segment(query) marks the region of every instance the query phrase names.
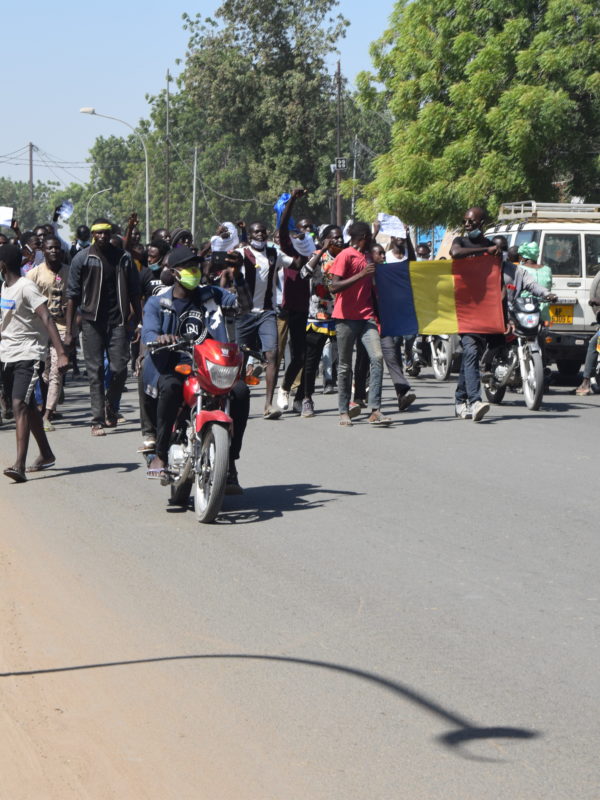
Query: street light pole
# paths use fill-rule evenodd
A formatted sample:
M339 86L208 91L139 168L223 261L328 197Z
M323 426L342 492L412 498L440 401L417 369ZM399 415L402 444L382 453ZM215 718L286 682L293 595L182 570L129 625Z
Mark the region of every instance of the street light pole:
M98 191L91 195L87 203L86 208L86 224L89 228L89 210L90 204L93 198L100 194L111 190L112 187L107 187L109 188L102 189Z
M146 238L148 241L150 237L149 202L149 165L147 149L144 139L140 133L129 123L119 118L113 116L97 113L94 107L82 107L80 112L105 118L119 122L126 126L137 136L141 143L143 149L145 160L145 198L146 212L145 216Z

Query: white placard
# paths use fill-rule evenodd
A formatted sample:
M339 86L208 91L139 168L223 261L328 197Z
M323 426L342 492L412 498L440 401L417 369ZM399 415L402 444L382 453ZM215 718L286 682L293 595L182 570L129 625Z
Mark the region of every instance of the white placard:
M395 237L406 238L405 226L401 220L396 216L379 212L377 218L380 223L380 228L379 233Z
M13 219L13 207L0 207L0 226L10 227Z

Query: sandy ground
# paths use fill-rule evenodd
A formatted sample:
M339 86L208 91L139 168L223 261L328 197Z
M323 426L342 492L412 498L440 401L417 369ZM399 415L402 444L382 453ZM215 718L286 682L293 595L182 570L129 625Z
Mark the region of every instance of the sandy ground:
M106 654L118 652L126 663L128 651L133 662L146 645L87 586L84 579L54 558L40 535L35 537L35 549L24 550L24 519L12 509L3 507L3 547L0 557L0 627L3 633L0 645L1 692L0 697L0 799L10 800L55 800L121 798L269 798L277 780L275 764L265 770L269 754L261 751L261 742L248 740L246 726L239 727L235 710L220 693L217 668L203 671L203 680L191 697L183 679L179 690L177 677L187 665L155 663L91 667L91 663L106 664ZM205 714L194 713L204 700ZM90 651L98 655L96 662L90 662ZM267 772L270 790L262 783ZM33 537L30 529L26 538L31 545Z

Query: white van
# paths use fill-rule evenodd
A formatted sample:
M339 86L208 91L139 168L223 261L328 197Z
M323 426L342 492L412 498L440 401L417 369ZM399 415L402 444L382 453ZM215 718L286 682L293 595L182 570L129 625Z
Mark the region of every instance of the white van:
M540 245L540 263L550 267L553 274L552 290L560 300L550 306L551 323L546 333L546 355L549 361L555 361L560 374L571 377L576 376L586 355L588 341L596 329L595 315L588 303L591 283L600 268L600 205L552 203L538 203L534 201L504 203L501 207L496 225L485 232L485 236L503 235L507 238L509 247L533 241Z

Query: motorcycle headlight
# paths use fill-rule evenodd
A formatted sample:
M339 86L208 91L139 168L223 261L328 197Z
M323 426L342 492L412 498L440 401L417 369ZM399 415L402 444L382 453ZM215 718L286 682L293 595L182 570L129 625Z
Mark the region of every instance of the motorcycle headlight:
M529 328L537 326L539 322L539 314L534 314L521 312L517 312L516 315L518 321L521 326L525 328Z
M208 367L210 377L214 386L220 389L226 389L231 387L236 380L239 370L239 366L223 366L215 363L207 359L206 363Z

